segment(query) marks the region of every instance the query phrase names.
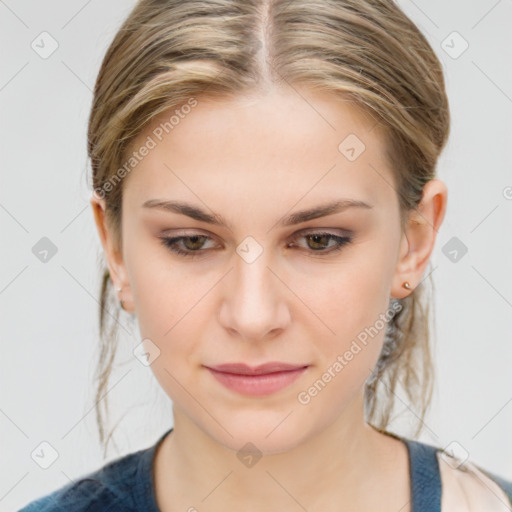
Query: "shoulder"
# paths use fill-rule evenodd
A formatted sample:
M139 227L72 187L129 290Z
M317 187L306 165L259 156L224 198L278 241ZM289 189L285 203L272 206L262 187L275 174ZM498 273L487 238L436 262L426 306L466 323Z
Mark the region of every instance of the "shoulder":
M502 512L512 512L512 482L500 476L483 469L471 461L462 461L438 447L437 452L442 488L442 511L465 512L475 511Z
M137 469L142 458L149 450L140 450L134 453L115 459L94 472L89 473L70 483L52 492L29 503L17 512L61 512L73 510L74 512L91 511L117 511L122 512L134 510L133 491L135 485Z

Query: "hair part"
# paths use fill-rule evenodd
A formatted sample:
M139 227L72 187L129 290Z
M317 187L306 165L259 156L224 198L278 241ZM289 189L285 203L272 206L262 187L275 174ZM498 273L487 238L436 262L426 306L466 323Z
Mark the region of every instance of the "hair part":
M183 107L193 98L232 98L257 93L276 86L305 86L313 90L328 91L373 117L385 141L386 155L392 171L400 209L401 228L421 200L424 185L434 177L438 158L448 138L450 118L442 67L434 51L418 28L392 0L190 0L139 0L116 34L105 55L96 81L88 128L88 155L91 161L93 190L105 199L107 220L117 247L121 248L122 193L124 178L116 185L111 181L125 169L131 142L162 112ZM401 384L411 404L418 404L420 412L417 436L421 431L424 417L430 404L433 381L429 322L431 298L423 282L408 296L399 300L402 307L388 323L383 347L374 371L365 384L365 420L381 431L388 426L395 402L397 384ZM103 265L100 295L100 349L97 370L96 413L101 445L106 446L102 401L108 418L107 388L117 347L119 309L107 268ZM114 309L114 315L104 313Z

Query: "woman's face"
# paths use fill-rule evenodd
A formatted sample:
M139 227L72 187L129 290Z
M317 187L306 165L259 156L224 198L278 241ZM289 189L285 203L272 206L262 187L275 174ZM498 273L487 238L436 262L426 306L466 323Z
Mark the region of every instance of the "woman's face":
M122 260L117 275L125 275L123 298L134 308L154 374L174 405L174 415L192 422L215 440L236 450L249 440L264 452L282 452L325 429L343 416L345 422L361 422L363 385L378 359L385 333L385 322L395 312L389 308L390 296L401 297L396 263L407 248L407 239L401 236L398 199L393 177L375 121L329 95L292 88L286 93L275 90L264 96L214 102L198 98L190 110L162 114L131 146L141 159L124 180L122 220ZM208 367L234 362L255 366L270 362L282 362L303 367L286 386L270 391L261 378L246 377L245 388L232 388L219 381ZM320 217L296 214L347 200L368 205L350 206ZM188 211L148 205L161 202L188 204ZM170 247L163 240L187 236ZM202 211L203 221L185 213ZM243 387L242 377L231 380ZM172 248L187 251L186 255L175 253ZM174 114L172 125L162 126Z

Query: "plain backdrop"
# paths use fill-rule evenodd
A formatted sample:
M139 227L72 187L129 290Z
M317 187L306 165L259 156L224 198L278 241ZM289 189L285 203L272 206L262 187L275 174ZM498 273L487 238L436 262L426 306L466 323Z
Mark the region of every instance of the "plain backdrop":
M46 2L2 0L0 4L1 71L0 76L0 133L1 153L0 222L2 243L0 285L1 336L0 385L0 511L11 511L104 464L95 425L93 376L98 339L99 243L89 203L90 191L87 185L86 128L93 88L101 60L118 27L134 5L134 1L52 0ZM442 61L445 70L452 117L451 137L438 166L438 175L449 188L448 210L431 260L435 285L436 339L434 345L436 384L433 404L420 440L442 446L464 447L476 464L512 479L512 178L512 131L511 0L404 0L399 3L425 34ZM140 342L136 326L124 317L119 364L110 381L111 425L119 423L115 436L116 450L110 450L109 459L150 446L172 423L171 405L150 371L135 359L130 351ZM32 44L45 31L59 44L52 55L43 59ZM46 263L37 258L38 244L54 248ZM56 460L45 470L35 454L42 452ZM453 243L459 249L454 262Z

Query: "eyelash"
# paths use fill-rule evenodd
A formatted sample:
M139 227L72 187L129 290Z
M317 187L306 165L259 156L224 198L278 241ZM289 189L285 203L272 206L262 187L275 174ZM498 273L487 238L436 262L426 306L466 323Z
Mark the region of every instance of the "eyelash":
M206 235L198 234L193 234L193 235L174 237L162 237L161 240L163 245L170 250L178 255L190 258L194 258L199 256L206 251L205 249L191 250L184 250L177 247L177 244L184 239L190 239L198 237L203 237L208 240L212 239ZM303 238L319 236L327 236L329 241L334 240L337 245L327 250L319 250L305 249L314 254L318 254L322 256L327 255L340 250L346 245L352 242L352 238L339 236L328 232L318 231L320 232L311 232L297 236L292 239L294 241L299 238Z

